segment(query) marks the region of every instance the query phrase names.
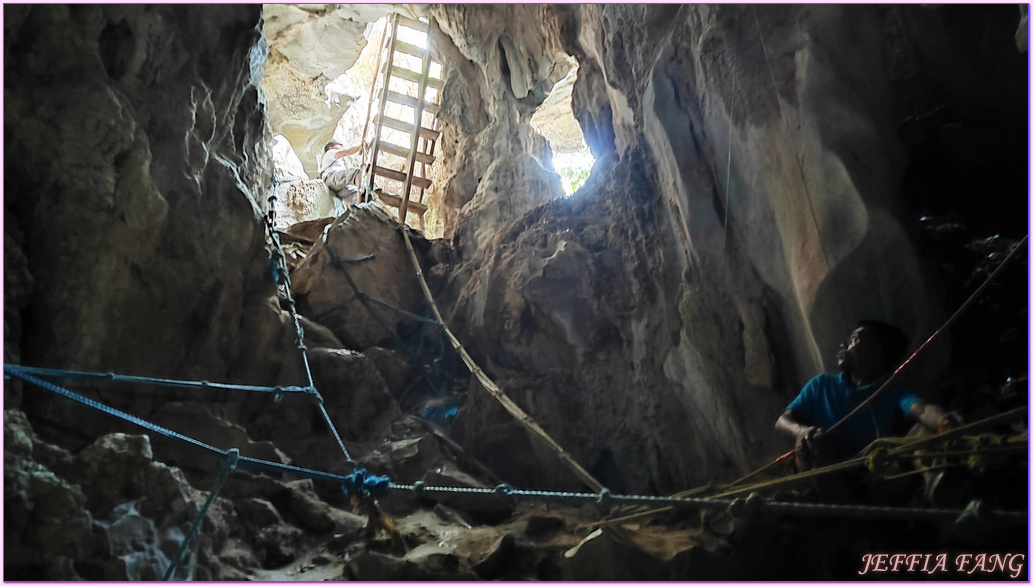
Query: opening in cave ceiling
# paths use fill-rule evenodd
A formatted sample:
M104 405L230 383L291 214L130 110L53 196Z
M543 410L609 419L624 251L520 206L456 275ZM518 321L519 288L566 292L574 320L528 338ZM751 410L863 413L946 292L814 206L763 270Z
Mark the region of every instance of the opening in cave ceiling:
M274 134L273 157L285 198L292 210L280 215L280 227L315 217L341 214L343 200L332 187L329 194L317 184L324 176L324 146L332 141L356 151L340 157L338 165L361 170L353 182L361 184L373 195L365 195L362 188L355 199L371 199L395 215L399 215L407 180L411 174L406 221L433 237L441 237L446 230L440 190L449 173L442 158L446 154L438 144L442 123L436 117L444 75L438 49L431 47L427 84L422 89L419 80L423 70L421 50L430 44L426 21L413 18L415 14L365 12L345 13L346 25L306 26L318 9L297 5L270 5L265 7L266 21L265 32L271 47L264 83ZM563 196L571 196L589 177L594 161L571 107L571 92L577 77L577 61L568 55L562 68L568 71L534 111L528 124L544 139L552 155L539 157L539 165L559 176ZM423 129L414 148L408 126L412 126L421 90L423 94L421 120ZM388 96L383 92L384 79L388 80Z

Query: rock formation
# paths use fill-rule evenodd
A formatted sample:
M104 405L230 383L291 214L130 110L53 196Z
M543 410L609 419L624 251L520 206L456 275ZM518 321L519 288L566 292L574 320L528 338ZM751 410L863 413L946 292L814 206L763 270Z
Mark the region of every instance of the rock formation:
M953 33L933 11L838 7L698 7L592 6L574 10L525 6L513 10L548 10L556 26L515 45L532 49L515 60L531 64L512 68L506 36L525 37L517 25L502 30L472 7L443 7L432 12L464 57L449 75L487 81L477 93L467 81L465 100L487 103L487 123L473 127L468 119L450 120L464 152L446 189L445 204L460 208L455 233L461 265L453 272L446 304L469 342L523 405L532 405L546 428L568 436L586 464L619 470L617 481L631 490L670 489L746 472L758 452L777 450L768 421L812 372L833 369L834 350L855 319L868 316L898 324L916 338L932 331L944 316L932 297L933 286L903 223L900 181L907 162L896 127L904 117L918 115L926 104L904 103L898 60L920 69L924 52ZM547 91L555 77L547 51L557 51L554 34L581 65L574 91L575 112L599 161L587 187L569 200L553 201L489 230L475 224L496 190L487 184L496 161L478 164L469 143L512 145L519 131L493 129L497 118L522 123L531 86ZM460 415L466 446L488 459L504 417L485 403ZM941 346L924 365L928 381L947 352ZM514 189L499 191L498 199L510 199L523 191L519 179ZM907 21L917 38L900 39L899 23ZM914 41L905 55L886 54Z
M355 61L365 43L363 32L366 27L388 11L388 7L380 5L291 5L263 4L263 32L269 50L261 84L269 103L268 114L273 133L284 136L293 147L308 174L313 177L318 175L316 165L324 144L330 140L338 121L351 103L347 96L327 95L326 85L345 72Z
M1019 16L1011 7L646 5L494 6L438 5L423 9L443 68L440 208L445 240L412 239L424 273L447 324L504 392L612 493L661 495L736 479L789 447L773 437L772 423L806 378L833 367L833 351L857 317L898 323L919 344L981 281L1024 230L1026 72L1014 39ZM492 495L464 493L507 483L518 488L584 491L582 483L470 376L429 314L396 223L370 203L329 218L332 204L318 179L275 186L271 130L286 136L310 166L345 104L327 104L324 85L351 65L367 25L390 6L12 6L5 6L4 361L9 364L268 386L315 386L320 395L155 388L113 380L55 381L83 395L224 450L236 448L247 457L344 475L361 466L412 488L411 494L352 499L337 486L292 474L237 470L227 476L175 577L185 579L842 579L855 575L861 554L889 546L925 552L954 547L1026 551L1015 532L977 525L933 531L920 524L797 520L745 506L608 525L605 495L585 506L506 499L505 486ZM12 579L159 580L220 477L222 463L184 444L12 379L5 380L5 575ZM1015 324L1026 306L1021 261L952 341L932 348L912 374L973 418L1029 402L1019 391L1029 366ZM528 123L572 66L579 65L571 104L598 162L585 187L564 199L547 142ZM996 509L1022 509L1021 474L980 462L977 487ZM286 296L265 225L272 210L293 296ZM452 492L420 493L420 486L455 486Z

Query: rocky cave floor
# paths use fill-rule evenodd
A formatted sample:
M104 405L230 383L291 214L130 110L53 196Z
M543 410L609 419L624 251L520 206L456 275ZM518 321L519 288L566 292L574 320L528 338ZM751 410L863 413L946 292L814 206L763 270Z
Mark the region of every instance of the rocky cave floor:
M959 554L1016 554L1028 550L1027 526L1004 524L976 513L949 522L811 517L753 511L748 516L717 509L686 509L634 516L643 509L495 498L489 495L393 492L379 498L348 496L330 482L238 470L230 474L202 524L196 546L175 577L202 580L826 580L866 578L917 579L1025 579L1028 570L1014 558L958 567ZM191 448L108 417L89 424L85 408L39 394L27 384L22 390L34 422L17 409L5 412L6 577L10 579L159 580L219 474L218 462L208 461ZM395 228L380 213L364 212L332 222L326 220L296 225L281 235L296 290L306 290L298 302L317 387L324 389L325 404L358 464L397 482L490 489L502 481L450 439L450 428L466 392L478 392L434 334L409 324L362 352L348 350L333 332L335 318L312 316L314 284L303 285L299 267L320 248L334 249L334 234L360 234L363 241L389 238ZM351 470L315 408L304 399L230 396L199 400L183 391L161 394L110 384L71 388L218 447L242 446L242 454L345 475ZM961 509L975 497L994 510L1026 510L1028 468L1024 457L987 458L961 466L939 495L925 496L917 473L889 483L886 471L863 471L849 479L862 489L845 502ZM865 554L896 553L922 555L910 571L866 571ZM819 502L831 494L820 486L798 485L765 495L776 501ZM1013 385L996 391L997 411L1024 403ZM419 364L388 346L420 346L430 358ZM1024 438L1021 424L988 430ZM384 246L376 265L391 266ZM935 556L945 554L950 563L937 568ZM716 486L696 491L697 496L714 493ZM424 251L438 245L421 241ZM355 297L345 288L337 295Z

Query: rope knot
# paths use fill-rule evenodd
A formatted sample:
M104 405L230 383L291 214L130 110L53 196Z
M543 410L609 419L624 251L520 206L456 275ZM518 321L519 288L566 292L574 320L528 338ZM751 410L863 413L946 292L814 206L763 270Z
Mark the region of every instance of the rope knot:
M352 472L345 476L341 486L344 493L348 495L370 496L377 497L387 494L391 481L389 477L370 474L363 468L357 468Z
M224 469L228 471L232 471L236 469L239 459L240 454L238 448L232 448L226 452L226 458L223 464Z
M757 516L763 509L765 502L759 493L753 492L748 495L745 501L746 512L752 516Z
M728 505L728 514L735 519L742 519L746 517L747 513L747 509L746 500L741 498L736 498Z
M888 466L889 462L888 457L889 451L886 447L874 447L865 458L865 463L869 471L875 473L883 473Z
M611 506L612 498L611 492L605 486L598 494L596 499L596 503L599 508L604 511L608 511Z
M412 486L414 497L418 499L424 495L426 485L424 481L420 480L415 482Z
M503 483L496 486L494 490L494 495L503 500L507 500L511 497L513 492L513 488L509 484Z

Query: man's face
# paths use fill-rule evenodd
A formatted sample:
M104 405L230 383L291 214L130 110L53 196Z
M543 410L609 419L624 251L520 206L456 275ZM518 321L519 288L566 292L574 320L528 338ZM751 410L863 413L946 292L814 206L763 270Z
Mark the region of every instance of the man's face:
M861 326L853 331L847 343L841 345L837 356L839 369L848 373L880 373L882 368L882 349L874 333Z

